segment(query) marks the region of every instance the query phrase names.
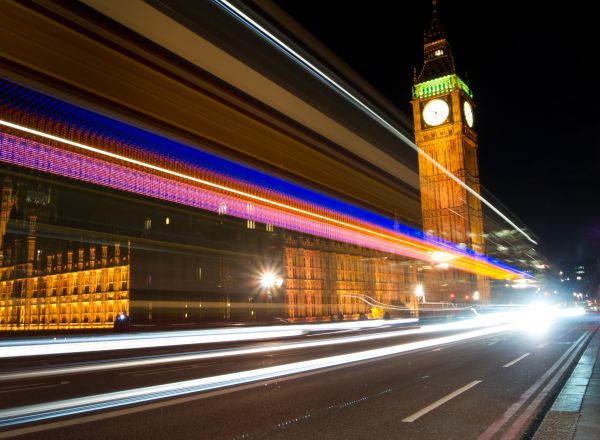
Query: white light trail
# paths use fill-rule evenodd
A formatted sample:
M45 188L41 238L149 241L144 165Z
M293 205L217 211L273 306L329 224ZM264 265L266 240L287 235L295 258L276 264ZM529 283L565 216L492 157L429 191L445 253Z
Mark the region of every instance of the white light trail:
M126 390L77 398L0 410L0 427L4 427L40 421L82 413L141 403L189 394L202 392L285 376L365 361L386 356L390 356L431 347L448 344L501 332L511 331L515 329L515 324L504 325L474 330L455 335L352 353L239 372L210 377Z
M0 341L0 359L47 355L51 355L161 347L200 344L212 344L225 342L248 341L298 336L315 331L320 332L330 330L353 330L375 328L385 326L402 326L419 322L414 318L407 319L352 321L329 323L290 325L245 328L163 332L89 337L79 337L9 341ZM523 329L531 328L531 323L545 322L545 329L557 317L566 317L576 315L571 309L558 309L551 307L542 307L541 311L534 307L524 307L520 310L495 313L480 314L477 318L451 323L425 326L419 329L404 329L402 334L426 333L438 331L455 330L495 325L506 322L518 321ZM576 310L577 314L582 312Z
M133 334L103 337L62 339L38 339L27 341L7 341L0 343L0 358L10 358L32 356L119 350L170 346L256 340L298 336L311 331L374 328L386 325L404 325L417 322L417 319L400 319L391 321L376 320L366 321L350 321L337 323L323 324L289 325L261 327L172 332L166 332L146 334Z
M147 348L184 345L214 343L285 337L298 336L304 333L298 329L274 332L256 332L244 334L224 334L217 337L210 335L206 336L200 335L165 337L150 338L116 339L82 342L58 342L54 344L43 344L0 347L0 358L9 358L31 356L66 354L89 352Z
M268 346L229 349L155 357L149 357L125 360L106 361L82 365L76 365L53 367L49 368L10 372L0 374L0 382L5 381L29 379L51 376L77 374L128 368L143 367L154 365L194 361L273 352L355 343L415 335L435 333L449 331L462 331L482 327L498 325L499 321L495 319L471 319L459 322L429 325L419 328L413 328L374 334L349 336L304 342L287 342L276 345L269 344Z
M292 58L335 89L352 102L381 124L393 134L420 154L427 158L431 163L466 190L477 198L518 231L532 243L537 244L527 233L520 228L499 210L487 200L426 153L405 135L362 101L308 60L272 33L227 0L212 0L218 5L259 34L278 47Z

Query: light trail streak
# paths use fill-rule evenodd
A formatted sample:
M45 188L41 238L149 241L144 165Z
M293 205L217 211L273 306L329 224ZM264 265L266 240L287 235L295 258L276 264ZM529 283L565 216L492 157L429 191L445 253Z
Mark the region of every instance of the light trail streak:
M517 274L528 276L514 269L489 262L484 255L463 253L451 248L449 244L421 241L396 233L392 234L373 225L364 226L336 219L332 215L327 216L227 186L212 182L142 161L69 140L0 119L0 125L64 144L69 146L184 180L230 194L230 196L170 180L164 177L83 155L59 149L32 141L0 133L1 159L10 163L93 183L200 208L218 211L219 197L224 198L231 207L230 214L247 219L247 199L266 205L256 210L253 219L285 228L372 248L428 261L437 251L452 255L453 264L456 268L496 278L515 278ZM43 158L36 158L35 149ZM233 198L238 195L242 200ZM132 186L132 182L141 184Z
M67 416L163 399L245 384L252 382L267 380L278 377L287 376L366 361L432 347L449 344L493 334L515 330L515 324L504 325L469 331L456 335L443 337L340 355L233 373L148 387L137 388L121 391L0 410L0 427L4 427L36 422Z
M68 339L33 339L25 341L5 341L0 344L0 359L47 355L68 354L91 352L188 345L269 339L297 336L315 331L361 329L395 326L417 323L419 319L409 318L407 319L355 321L330 323L287 325L264 327L167 332L144 334L129 334L116 336L92 337L83 338L75 337ZM558 311L552 308L542 308L542 310L528 306L516 311L489 313L479 315L475 318L452 323L428 325L418 329L405 329L397 334L414 334L467 329L482 326L490 326L512 321L520 323L521 328L528 329L532 318L540 319L545 316L549 318L574 316L570 309ZM368 340L370 336L377 340L377 335L366 335L364 340Z
M0 358L8 358L45 355L66 354L89 352L162 347L197 344L240 341L245 341L261 339L298 336L302 334L302 330L288 330L276 332L256 332L243 335L238 334L222 335L217 338L210 336L195 335L191 336L165 337L142 339L128 339L87 342L73 342L65 344L58 343L54 344L26 345L18 347L10 346L0 348Z
M287 54L295 61L302 65L319 78L331 86L369 115L381 124L392 133L429 161L449 177L491 209L532 243L537 244L533 239L486 199L457 177L420 148L404 134L393 126L384 118L362 101L308 60L272 33L227 0L212 0L219 6L252 29L258 34Z
M350 336L303 342L290 342L260 347L237 348L196 353L189 353L185 354L112 361L108 362L99 362L91 364L53 367L26 371L19 371L0 374L0 381L6 381L37 378L51 376L78 374L128 368L145 367L155 365L167 364L255 354L260 354L283 351L364 342L416 335L436 333L448 331L463 331L483 327L487 327L500 324L497 320L471 319L463 322L428 325L420 328L414 328L375 334Z
M216 183L145 162L97 148L79 143L47 133L36 130L4 120L0 120L0 124L5 126L37 136L69 145L73 147L112 158L155 171L176 177L240 196L244 198L271 205L321 220L334 223L357 230L361 232L378 235L391 240L406 244L410 244L428 252L431 251L431 246L420 244L414 241L392 236L375 231L353 224L299 208L270 199Z
M227 329L155 333L112 336L99 338L73 338L69 340L51 339L10 342L3 342L0 346L0 358L10 358L45 355L66 354L103 351L199 344L245 341L251 341L257 339L269 339L298 336L311 331L374 328L386 325L404 325L417 322L417 319L404 319L402 320L386 321L380 320L333 323L329 324L311 324L245 328L239 329Z

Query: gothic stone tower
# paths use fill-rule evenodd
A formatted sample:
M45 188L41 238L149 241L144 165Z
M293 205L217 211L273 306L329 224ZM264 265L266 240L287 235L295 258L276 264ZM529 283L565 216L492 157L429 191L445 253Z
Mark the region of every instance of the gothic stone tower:
M477 136L475 130L473 95L467 84L457 76L452 52L439 17L436 0L433 0L433 12L431 25L424 38L424 63L419 75L415 73L412 104L414 120L415 140L420 149L478 193L480 189L477 156ZM424 154L419 154L419 167L423 224L425 235L434 236L480 253L484 252L483 226L481 202L437 167ZM425 286L428 300L447 301L473 301L473 293L483 301L489 300L489 282L486 278L450 269L443 270L444 264L433 267L424 274Z

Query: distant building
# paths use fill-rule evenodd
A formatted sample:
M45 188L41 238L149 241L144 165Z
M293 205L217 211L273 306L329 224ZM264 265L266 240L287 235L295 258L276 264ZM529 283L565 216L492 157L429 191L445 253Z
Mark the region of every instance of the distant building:
M496 222L489 220L486 224L486 230L484 234L487 255L521 270L524 276L509 281L501 279L490 280L492 302L502 304L523 303L548 297L553 302L561 302L562 298L559 294L553 275L555 269L547 259L538 251L537 246L525 238L523 234L514 228L510 228L503 222ZM531 236L538 239L529 229L523 227L522 231Z
M595 258L573 262L563 262L560 267L559 277L562 289L569 295L571 300L578 303L589 303L589 305L597 305L600 295L600 258Z

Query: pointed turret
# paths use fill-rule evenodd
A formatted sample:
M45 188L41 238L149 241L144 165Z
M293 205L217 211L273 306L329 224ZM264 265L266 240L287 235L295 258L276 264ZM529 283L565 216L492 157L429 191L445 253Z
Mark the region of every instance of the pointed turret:
M432 20L429 29L425 34L424 41L424 63L420 73L416 79L416 83L420 83L432 79L455 73L455 65L450 45L446 40L444 28L441 22L437 6L437 0L433 0L432 7Z
M425 41L424 41L426 45L440 40L445 39L445 34L443 26L439 17L439 13L437 7L437 0L432 0L432 19L430 27L428 31L425 35Z

